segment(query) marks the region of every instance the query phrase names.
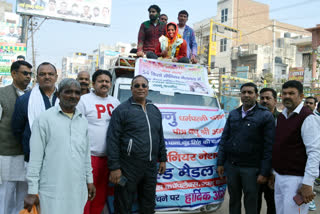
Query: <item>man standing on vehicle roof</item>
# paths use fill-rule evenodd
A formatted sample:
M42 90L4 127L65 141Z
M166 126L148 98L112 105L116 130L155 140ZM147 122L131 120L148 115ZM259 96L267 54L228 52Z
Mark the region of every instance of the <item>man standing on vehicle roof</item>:
M259 185L267 182L269 176L271 171L271 162L272 148L275 132L275 124L273 116L269 110L257 103L258 91L257 86L253 83L245 83L240 87L242 106L230 112L221 138L218 156L218 173L221 179L223 179L224 169L226 169L227 184L230 197L229 210L230 214L236 214L241 213L241 204L242 192L244 192L244 203L246 214L257 214L257 201Z
M185 23L187 23L189 14L188 13L186 10L183 10L179 12L178 17L178 21L179 33L187 43L187 56L193 64L197 63L197 58L196 60L197 52L197 45L194 30Z
M137 50L138 48L137 56L139 57L143 57L145 53L146 55L150 54L154 55L156 54L151 54L155 52L156 48L159 44L159 40L160 36L165 35L165 27L166 27L165 23L159 21L159 18L161 10L158 5L152 5L148 8L149 16L150 20L146 21L141 24L140 29L138 35L138 43Z
M131 213L135 195L138 194L139 208L139 213L152 214L155 208L155 195L157 179L157 173L161 174L165 172L167 159L166 155L166 151L163 133L161 113L157 107L148 100L146 98L148 94L148 80L144 77L139 75L134 77L131 83L131 88L132 96L126 101L118 106L113 112L107 135L107 143L108 164L110 172L110 181L116 184L114 193L115 197L114 204L115 214L124 214ZM161 163L157 168L157 161Z
M93 179L96 190L96 197L92 201L88 201L85 207L84 214L101 214L106 202L108 185L108 178L109 174L108 170L106 152L107 145L106 136L112 112L120 103L117 99L107 94L112 84L112 77L109 71L99 69L92 75L92 79L94 91L88 94L82 96L77 107L79 111L83 114L88 121L88 132L90 144L91 156L91 160L93 171Z

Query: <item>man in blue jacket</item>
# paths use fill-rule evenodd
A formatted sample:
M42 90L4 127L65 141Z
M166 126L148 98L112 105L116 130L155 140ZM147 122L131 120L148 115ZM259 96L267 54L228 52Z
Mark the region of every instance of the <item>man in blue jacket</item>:
M146 99L148 92L148 80L144 77L139 75L133 78L131 85L132 97L125 102L121 104L113 111L107 134L107 144L108 166L110 170L110 181L115 184L114 201L115 214L126 214L132 212L132 205L135 195L138 194L139 208L139 213L150 214L154 213L155 205L155 196L158 171L161 175L166 169L166 151L163 133L161 113L157 107L151 103L151 101ZM157 166L157 161L161 162L159 168Z
M241 204L242 192L244 192L244 205L247 214L257 214L257 203L259 184L266 183L271 171L271 165L272 149L275 133L275 122L272 113L266 108L257 103L258 91L257 86L252 83L245 83L240 87L242 106L230 112L221 138L218 156L218 174L222 179L225 169L226 173L228 189L230 197L229 210L230 214L236 214L241 213Z
M55 84L57 80L57 72L55 66L48 62L44 62L39 65L37 69L37 83L35 87L30 91L19 97L16 102L12 119L12 128L14 135L18 137L19 141L22 143L23 149L25 156L25 161L28 162L30 153L29 142L31 134L31 130L33 121L44 111L50 108L56 104L58 104L58 100L56 94L56 89Z
M197 52L197 45L194 30L185 23L187 23L189 14L188 13L186 10L183 10L178 13L178 21L179 33L187 43L187 56L190 60L193 63L197 63L197 58L196 60Z

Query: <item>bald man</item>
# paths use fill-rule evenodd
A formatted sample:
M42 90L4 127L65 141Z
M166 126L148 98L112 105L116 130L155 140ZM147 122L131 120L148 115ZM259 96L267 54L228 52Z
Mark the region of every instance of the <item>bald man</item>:
M90 74L86 71L82 71L78 73L77 77L77 81L80 83L81 87L81 96L90 92Z

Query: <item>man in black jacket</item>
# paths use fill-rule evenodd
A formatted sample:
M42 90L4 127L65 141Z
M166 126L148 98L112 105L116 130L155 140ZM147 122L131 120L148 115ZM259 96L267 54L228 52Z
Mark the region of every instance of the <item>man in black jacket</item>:
M236 214L241 213L241 204L242 192L244 192L244 205L247 214L257 214L257 201L259 185L267 182L271 169L271 164L272 148L275 132L275 124L273 116L267 109L256 102L258 95L257 85L251 83L245 83L240 87L242 106L230 112L222 136L218 156L218 175L222 178L224 173L224 169L226 169L227 184L230 197L229 210L230 214Z
M119 105L113 112L107 135L107 146L108 166L110 170L110 181L115 184L114 201L115 214L126 214L131 212L135 194L138 193L139 209L139 213L148 214L154 213L155 203L155 195L158 171L161 174L165 172L166 166L166 151L163 133L161 113L157 107L151 103L151 101L146 99L148 92L148 80L144 77L140 75L133 78L131 85L132 97L125 102ZM157 166L157 161L161 162L158 170Z

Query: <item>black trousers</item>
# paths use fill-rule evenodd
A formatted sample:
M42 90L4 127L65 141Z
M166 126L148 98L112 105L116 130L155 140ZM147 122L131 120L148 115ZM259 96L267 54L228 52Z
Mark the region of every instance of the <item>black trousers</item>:
M270 189L268 185L266 184L262 184L264 185L260 185L258 196L258 212L259 214L261 210L262 200L262 194L264 194L264 197L266 201L267 207L267 214L276 214L276 211L274 197L274 190Z
M246 214L257 214L257 200L259 185L257 184L257 180L259 169L255 168L236 166L228 162L225 165L227 181L228 191L230 196L229 209L229 214L241 214L242 191L244 194L244 205Z
M114 204L115 214L132 214L132 206L135 199L136 194L138 195L139 211L140 214L154 214L155 204L156 187L157 179L157 172L158 174L157 163L154 161L143 161L135 159L131 157L126 157L121 159L121 167L122 175L129 179L124 187L117 185L116 184L114 194Z

